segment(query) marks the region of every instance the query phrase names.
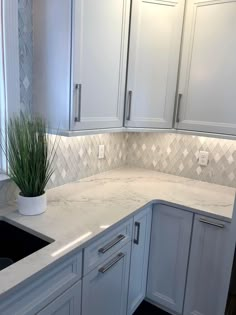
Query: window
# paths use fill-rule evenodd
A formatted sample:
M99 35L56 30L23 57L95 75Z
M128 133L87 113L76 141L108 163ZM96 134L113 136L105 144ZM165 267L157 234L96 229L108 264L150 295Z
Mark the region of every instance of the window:
M19 51L18 28L18 0L0 0L0 120L1 140L4 142L6 138L6 128L8 119L15 113L19 112L20 104L20 95L19 72ZM0 150L0 173L7 173L7 165L5 156Z
M5 138L6 122L6 104L5 85L4 64L4 38L3 33L4 29L3 24L3 4L1 0L0 9L0 130L1 142L3 146L3 143ZM0 160L0 173L1 173L6 170L6 162L5 157L1 149Z

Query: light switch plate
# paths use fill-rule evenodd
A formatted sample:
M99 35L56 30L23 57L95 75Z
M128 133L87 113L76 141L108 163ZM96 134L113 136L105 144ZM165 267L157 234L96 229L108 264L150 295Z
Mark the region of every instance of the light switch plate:
M104 159L105 157L105 145L99 145L98 152L98 159Z
M200 151L199 153L199 157L198 164L202 166L207 166L209 161L209 152L205 151Z

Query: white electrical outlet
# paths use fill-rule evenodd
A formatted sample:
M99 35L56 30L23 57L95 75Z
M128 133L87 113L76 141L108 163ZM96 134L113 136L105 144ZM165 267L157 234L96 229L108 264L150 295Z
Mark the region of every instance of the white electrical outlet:
M209 152L205 151L200 151L199 153L199 157L198 164L202 166L206 166L208 165L209 157Z
M98 152L98 159L104 159L105 157L105 146L103 145L99 145Z

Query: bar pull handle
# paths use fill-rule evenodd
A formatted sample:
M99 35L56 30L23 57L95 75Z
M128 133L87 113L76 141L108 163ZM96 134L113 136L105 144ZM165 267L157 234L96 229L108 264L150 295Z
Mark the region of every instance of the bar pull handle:
M135 231L137 231L137 232L136 236L134 240L134 244L138 245L139 244L140 234L140 222L135 222Z
M217 223L206 220L206 219L201 218L198 220L202 223L214 226L220 228L224 228L225 227L224 224Z
M98 250L98 252L104 254L113 247L124 239L126 238L126 236L121 234L119 235L113 240L103 247Z
M76 122L80 122L81 118L81 104L82 88L82 84L75 84L76 97L77 105L77 115L74 120Z
M126 120L130 120L131 116L131 112L132 100L132 91L128 91L127 102L127 115Z
M125 257L125 254L123 253L119 253L119 254L104 266L99 269L98 271L103 274L107 272L110 269L123 258Z
M176 113L176 123L179 123L180 121L180 111L181 103L182 95L180 92L177 97Z

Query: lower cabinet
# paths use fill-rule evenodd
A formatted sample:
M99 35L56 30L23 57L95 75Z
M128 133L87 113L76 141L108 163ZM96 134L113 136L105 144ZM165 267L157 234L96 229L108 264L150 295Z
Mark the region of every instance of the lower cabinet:
M182 314L183 308L188 261L192 227L193 215L192 213L168 206L162 205L158 205L153 208L152 227L150 251L147 290L147 298L155 304L167 310L169 310L177 314ZM210 315L214 314L206 314Z
M50 304L37 314L40 315L80 315L81 313L81 281L80 281L72 287L66 291L60 296L52 302Z
M132 244L131 254L130 273L129 285L128 304L128 308L127 315L133 314L134 312L144 299L146 295L146 287L147 273L149 252L150 236L151 229L152 207L149 207L134 216L134 222Z
M232 243L231 234L232 236L232 224L197 215L195 217L192 240L187 283L184 311L184 315L222 315L225 313L225 309L233 259L235 244L235 239Z
M130 258L131 243L129 242L116 253L114 254L101 265L98 266L84 277L83 282L82 307L82 314L85 315L125 315L127 307L128 285L129 276Z

